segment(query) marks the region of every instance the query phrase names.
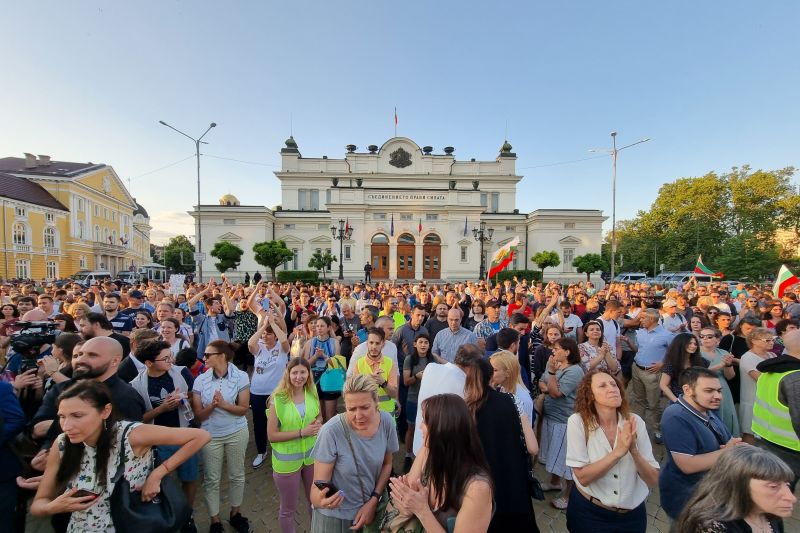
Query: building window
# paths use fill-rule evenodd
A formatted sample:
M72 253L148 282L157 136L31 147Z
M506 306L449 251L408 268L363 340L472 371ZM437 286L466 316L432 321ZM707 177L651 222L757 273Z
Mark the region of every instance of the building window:
M314 211L319 210L319 190L315 189L311 190L307 189L298 189L298 210L312 210Z
M483 192L481 193L480 194L480 204L483 208L488 206L488 197L487 193Z
M236 219L223 219L223 224L226 225L235 225L236 223Z
M46 264L46 275L47 279L53 280L58 278L57 271L57 265L55 261L48 261Z
M84 209L84 202L82 198L79 198L77 203L78 207L78 211L81 211L81 213Z
M292 249L293 255L292 264L293 262L293 270L297 270L298 269L299 259L299 252L297 248L293 248L295 249Z
M426 220L429 221L436 221L439 219L439 215L437 214L426 214Z
M491 212L495 213L499 211L499 193L497 192L492 192L491 195L491 201L490 212Z
M464 245L460 247L460 261L463 262L467 262L468 260L468 247Z
M401 213L400 218L400 220L413 220L413 215L410 213Z
M48 223L53 223L55 219L55 218L54 214L50 213L46 213L45 216L45 221Z
M27 229L25 225L21 223L15 223L12 230L13 236L13 244L23 245L28 244Z
M515 227L513 226L505 226L505 230L508 231L514 231L515 229Z
M344 260L346 261L350 261L351 259L351 246L349 245L345 245L344 248Z
M328 189L326 191L326 201L325 199L326 206L331 203L331 191L332 190Z
M117 235L116 231L114 230L111 235L111 240L112 244L118 244Z
M572 264L574 259L575 249L570 248L563 249L562 257L563 271L566 272L573 272L574 268Z
M316 253L321 254L322 254L322 249L320 248L316 248L315 251Z
M306 208L307 196L307 190L303 189L299 189L298 192L298 209L301 210L305 210Z
M56 232L55 228L51 227L47 227L44 231L44 247L55 248L56 246Z
M326 254L331 254L331 248L326 248L325 251Z
M295 224L284 224L284 229L295 229Z
M311 204L311 210L315 211L319 210L319 190L310 190Z
M16 277L22 279L28 279L30 276L30 270L29 266L30 264L28 260L16 260Z
M22 218L26 217L27 213L27 212L26 208L22 207L16 207L15 212L16 216Z
M103 238L102 242L107 243L109 242L109 232L107 228L104 228L103 231Z
M513 257L512 264L512 269L516 270L520 267L518 267L518 262L519 254L515 253Z
M96 242L100 242L101 240L101 236L100 229L98 225L95 225L94 230L94 239Z
M99 205L95 204L94 207L94 215L95 217L99 217Z
M104 219L108 220L109 218L109 212L108 208L104 208Z
M115 222L116 220L116 212L112 211L111 215L112 219L112 222Z
M78 228L77 235L79 239L84 239L84 223L81 219L78 222Z
M84 269L88 268L87 267L87 260L86 256L80 256L79 261L79 268Z
M374 213L373 215L373 219L378 220L386 220L387 216L386 213Z
M564 224L564 229L574 229L575 227L575 223L573 222L567 222L565 223Z

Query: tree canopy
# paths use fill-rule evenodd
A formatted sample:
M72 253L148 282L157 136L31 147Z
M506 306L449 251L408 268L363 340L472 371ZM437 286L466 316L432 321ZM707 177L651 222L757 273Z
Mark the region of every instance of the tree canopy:
M337 262L337 257L328 252L315 251L308 263L308 266L317 270L321 270L324 280L326 270L330 271L332 262Z
M276 269L282 264L293 258L293 253L286 245L284 241L280 240L257 242L253 247L255 261L259 264L270 269L273 282L276 280Z
M618 269L652 272L661 263L670 271L693 270L698 256L702 254L704 263L729 278L749 277L756 279L777 270L781 261L791 258L793 252L781 249L776 240L777 229L789 230L796 236L800 227L800 199L790 181L796 170L791 167L775 170L753 170L747 165L733 168L726 174L709 173L698 177L684 177L663 185L649 211L639 211L635 219L619 221L616 228ZM604 249L604 257L608 258L607 245ZM605 240L610 243L610 233Z
M542 279L544 279L544 268L553 267L560 265L560 258L557 252L553 251L542 251L535 254L531 257L531 261L538 265L542 272Z
M215 263L215 267L220 273L224 273L229 270L236 269L240 263L243 251L240 247L227 241L220 241L215 244L210 254L211 256L216 258L219 262Z
M588 282L592 273L608 269L608 262L599 254L591 253L575 257L572 264L576 268L577 272L586 274Z
M194 272L195 268L195 262L193 256L195 250L194 246L185 235L179 235L170 239L163 249L163 256L161 259L165 267L172 273L183 274Z

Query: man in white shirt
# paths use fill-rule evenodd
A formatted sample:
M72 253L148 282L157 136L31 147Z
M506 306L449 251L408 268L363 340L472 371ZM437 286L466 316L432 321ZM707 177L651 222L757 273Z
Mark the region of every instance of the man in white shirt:
M605 308L603 314L596 319L603 324L603 335L604 339L611 348L611 353L619 357L617 352L618 338L620 334L620 328L617 320L621 317L624 310L621 305L617 300L610 300L605 303Z
M424 370L418 396L418 404L421 408L417 410L413 447L414 454L418 456L423 444L423 434L421 428L423 418L421 406L426 399L432 396L450 393L455 394L463 398L466 375L466 370L477 363L483 356L483 351L474 344L464 344L457 350L454 363L436 364L428 364Z
M688 331L688 325L686 320L681 314L677 312L677 301L673 299L666 299L662 305L661 321L662 327L674 334Z
M382 316L376 320L375 327L382 329L384 331L386 340L382 350L382 354L390 358L394 363L393 368L399 372L397 353L397 347L390 339L394 332L394 322L391 316ZM357 360L367 355L367 342L361 342L353 350L347 370L347 377L351 376L356 371Z

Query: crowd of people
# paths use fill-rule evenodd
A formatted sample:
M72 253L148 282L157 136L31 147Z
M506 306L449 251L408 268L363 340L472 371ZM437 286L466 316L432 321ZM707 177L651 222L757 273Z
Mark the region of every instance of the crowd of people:
M241 533L253 529L250 520L264 508L244 508L245 473L269 460L279 500L279 528L294 533L298 513L309 514L312 532L379 531L477 532L538 531L532 499L545 497L554 508L565 511L569 531L644 532L647 528L646 500L658 485L661 505L678 532L780 532L793 509L800 462L800 307L794 292L775 299L770 287L717 283L668 288L638 283L611 283L600 290L587 282L564 285L516 280L432 284L408 282L232 284L223 276L219 282L187 283L179 294L152 282L122 288L110 282L94 286L0 283L0 511L22 532L27 513L49 517L55 531L114 531L126 517L123 501L164 502L168 496L179 510L170 528L195 532L195 497L203 497L212 533L224 531L222 507L229 508L227 526ZM178 503L165 487L168 481L178 486ZM252 439L257 454L245 457ZM533 475L537 462L547 475Z

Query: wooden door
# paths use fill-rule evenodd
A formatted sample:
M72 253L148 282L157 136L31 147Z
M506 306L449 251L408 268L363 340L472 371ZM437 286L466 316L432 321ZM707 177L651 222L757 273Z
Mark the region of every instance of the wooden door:
M411 244L399 244L397 247L397 279L414 279L415 263L414 259L415 255L415 245Z
M441 279L441 246L438 244L425 244L423 247L423 277L426 279Z
M388 261L389 257L389 244L371 244L371 251L372 277L376 279L386 279L389 275Z

